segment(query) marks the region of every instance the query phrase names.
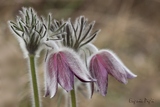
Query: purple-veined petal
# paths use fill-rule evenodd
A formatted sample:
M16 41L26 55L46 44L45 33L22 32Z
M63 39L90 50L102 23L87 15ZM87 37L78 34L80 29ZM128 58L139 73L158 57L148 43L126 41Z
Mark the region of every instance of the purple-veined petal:
M57 64L58 77L58 81L61 86L67 91L69 91L73 89L74 80L74 76L69 66L68 67L68 62L67 64L65 53L62 51L61 51L57 53L57 58L56 56Z
M65 49L63 52L65 53L64 56L66 59L65 58L66 62L66 63L75 76L82 81L87 82L91 81L95 81L96 80L92 78L89 74L86 68L80 59L81 58L77 55L78 54L73 51L74 50L69 49Z
M89 68L92 76L96 78L97 79L96 83L99 89L100 93L104 96L107 94L108 80L108 73L105 67L101 64L101 59L102 61L101 57L98 56L98 55L94 55L96 56L93 56L90 62L90 64Z
M101 61L103 65L107 70L109 74L110 74L114 77L119 81L125 84L129 81L126 80L129 78L134 78L132 77L137 75L132 75L134 74L130 72L124 65L120 60L114 53L109 50L103 50L99 52L99 55L102 59L102 61Z
M46 90L45 95L46 96L50 95L51 98L54 97L54 96L56 93L58 85L57 76L58 76L57 69L57 63L55 59L53 58L57 56L56 54L51 54L51 56L47 58L46 65L45 64L46 69L45 74L45 88L46 88L45 92Z

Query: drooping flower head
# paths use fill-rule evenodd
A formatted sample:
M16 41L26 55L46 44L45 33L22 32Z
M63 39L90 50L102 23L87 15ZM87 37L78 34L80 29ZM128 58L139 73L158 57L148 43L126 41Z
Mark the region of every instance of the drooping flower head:
M129 79L137 77L135 74L134 74L127 68L126 67L120 60L112 51L108 50L100 50L100 51L92 55L89 63L89 69L90 71L92 76L97 79L96 86L97 84L98 89L103 96L105 96L107 94L108 82L108 74L112 75L112 76L120 82L124 84L127 84L128 80ZM93 85L95 84L92 84L92 91L94 91L94 87ZM93 95L93 92L92 93Z
M76 77L83 82L90 82L95 81L88 73L88 72L85 66L83 65L81 60L79 56L74 51L74 50L67 48L61 48L63 49L58 49L58 51L51 52L48 56L45 65L45 79L46 79L45 83L46 87L46 91L45 96L51 95L49 96L52 97L55 95L55 94L57 90L58 84L64 89L68 92L71 90L75 89L74 88L73 83L74 85L74 77Z

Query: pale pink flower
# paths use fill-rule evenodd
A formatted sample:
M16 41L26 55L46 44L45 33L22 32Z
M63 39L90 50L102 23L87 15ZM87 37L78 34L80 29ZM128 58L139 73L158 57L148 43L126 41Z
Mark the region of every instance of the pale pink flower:
M49 96L53 97L55 95L57 90L58 84L62 86L61 87L67 91L67 92L73 89L74 80L74 76L75 76L80 80L83 82L90 82L95 81L87 72L87 70L85 66L84 67L79 57L73 50L66 48L61 50L50 54L47 59L45 64L46 68L46 72L45 70L46 76L45 75L46 82L46 91L45 96L51 95Z
M108 80L108 74L112 75L112 76L120 82L126 84L128 81L128 79L134 78L137 76L134 74L127 68L125 66L120 60L112 51L108 50L102 50L96 53L97 54L92 55L90 62L89 69L92 76L96 79L97 79L96 86L97 84L98 89L103 96L105 96L107 94ZM92 93L93 95L94 88L92 83Z

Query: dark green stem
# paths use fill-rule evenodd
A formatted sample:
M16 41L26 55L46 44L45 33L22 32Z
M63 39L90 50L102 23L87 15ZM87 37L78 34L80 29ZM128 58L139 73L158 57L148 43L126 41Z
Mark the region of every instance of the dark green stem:
M37 79L35 65L35 56L34 55L30 55L29 58L30 64L30 68L31 82L31 88L33 88L33 101L34 99L33 103L33 107L40 107L40 101L38 87Z
M71 97L71 101L72 107L76 107L76 99L75 90L73 88L73 91L72 89L70 93Z

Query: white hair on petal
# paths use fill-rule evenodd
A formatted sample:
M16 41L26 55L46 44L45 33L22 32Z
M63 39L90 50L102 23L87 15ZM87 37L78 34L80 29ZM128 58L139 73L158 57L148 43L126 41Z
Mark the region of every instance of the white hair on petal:
M118 57L114 52L108 49L109 50L101 50L98 52L106 51L112 55L117 61L117 63L118 61L120 65L122 65L125 70L129 73L135 77L137 77L137 75L133 74L124 64Z

